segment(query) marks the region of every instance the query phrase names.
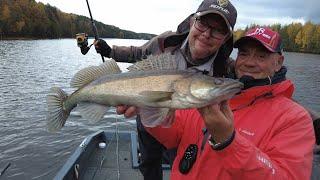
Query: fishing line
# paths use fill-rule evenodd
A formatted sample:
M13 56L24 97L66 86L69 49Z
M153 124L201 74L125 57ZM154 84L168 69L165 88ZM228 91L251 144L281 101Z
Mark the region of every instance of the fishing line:
M119 140L118 125L118 118L114 118L116 119L116 147L117 163L117 179L120 180L120 170L119 155Z

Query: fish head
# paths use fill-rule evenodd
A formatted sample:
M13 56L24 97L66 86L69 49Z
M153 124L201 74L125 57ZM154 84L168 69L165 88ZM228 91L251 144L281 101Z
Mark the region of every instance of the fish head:
M206 104L213 104L221 102L221 101L229 99L237 93L240 92L243 87L243 84L237 80L226 78L220 78L207 76L201 75L203 76L198 76L193 78L192 82L190 85L190 91L191 95L204 102L206 102Z

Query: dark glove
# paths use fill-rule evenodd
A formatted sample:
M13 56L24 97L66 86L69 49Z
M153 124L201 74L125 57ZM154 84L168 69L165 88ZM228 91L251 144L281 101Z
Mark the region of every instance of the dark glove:
M81 51L81 52L83 55L88 54L86 53L90 50L90 46L82 46L84 47L80 47Z
M104 56L110 58L110 56L112 48L102 39L98 39L97 42L94 43L95 45L96 52L99 53Z

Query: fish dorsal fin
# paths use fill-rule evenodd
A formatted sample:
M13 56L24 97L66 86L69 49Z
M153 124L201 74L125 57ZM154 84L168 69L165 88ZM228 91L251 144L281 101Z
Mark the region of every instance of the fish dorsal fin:
M155 55L151 55L146 58L148 59L145 59L136 63L129 67L127 69L132 72L133 71L141 71L160 70L176 70L177 68L177 62L175 56L170 53L161 53L163 54Z
M119 67L115 61L111 59L112 60L108 60L102 64L98 66L91 66L83 69L76 73L74 77L72 79L70 85L74 88L79 88L97 79L102 76L110 74L114 74L121 73L121 71Z

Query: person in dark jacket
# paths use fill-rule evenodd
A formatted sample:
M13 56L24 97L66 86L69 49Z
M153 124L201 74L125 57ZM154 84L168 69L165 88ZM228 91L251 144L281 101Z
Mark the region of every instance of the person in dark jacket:
M131 47L117 46L110 47L104 40L100 39L94 43L97 52L106 57L111 58L119 62L126 62L133 63L142 60L148 56L157 54L170 52L174 55L178 65L178 69L189 69L212 76L225 76L230 73L232 63L228 60L229 56L233 49L233 31L237 16L237 12L234 6L227 0L223 1L219 0L204 0L200 5L195 13L187 17L178 27L176 32L169 31L155 37L140 47L130 46ZM142 161L139 168L146 180L150 179L155 180L162 179L162 152L163 146L146 131L141 124L139 116L137 116L137 128L139 140L139 146L142 157ZM130 107L122 106L126 111L125 117L133 116L136 112L135 107Z

